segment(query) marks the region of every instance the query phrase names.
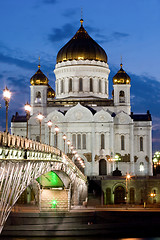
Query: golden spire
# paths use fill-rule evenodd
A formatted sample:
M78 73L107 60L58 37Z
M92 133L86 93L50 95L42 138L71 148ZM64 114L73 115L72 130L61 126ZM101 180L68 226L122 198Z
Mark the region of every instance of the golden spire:
M81 7L81 16L80 23L81 21L81 26L83 26L83 9Z
M123 65L122 62L122 55L121 57L121 65L120 63L121 69Z
M40 64L40 55L39 57L38 60L39 58L39 63L38 67L40 70L41 65Z

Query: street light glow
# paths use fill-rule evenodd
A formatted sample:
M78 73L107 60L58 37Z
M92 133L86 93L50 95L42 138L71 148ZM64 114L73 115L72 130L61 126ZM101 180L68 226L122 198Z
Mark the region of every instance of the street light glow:
M44 117L40 112L37 116L37 119L40 121L42 121Z
M67 137L66 136L64 133L63 138L64 142L65 141Z
M5 87L5 89L3 91L3 97L5 101L9 102L11 97L11 93L7 87Z
M28 115L31 111L31 105L27 102L24 107L24 108L27 114L28 112Z
M56 127L54 128L56 133L60 132L59 131L59 127L58 126L54 126Z
M53 124L51 120L50 119L47 123L48 127L52 127L52 123Z

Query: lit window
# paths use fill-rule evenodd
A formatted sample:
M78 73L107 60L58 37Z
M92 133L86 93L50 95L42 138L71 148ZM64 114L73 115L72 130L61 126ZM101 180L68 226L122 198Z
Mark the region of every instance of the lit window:
M119 101L120 103L124 103L125 101L125 95L124 91L120 91L119 94Z
M143 172L144 170L144 163L142 161L140 164L140 171Z
M35 104L36 103L41 103L41 92L37 91L39 92L36 92Z

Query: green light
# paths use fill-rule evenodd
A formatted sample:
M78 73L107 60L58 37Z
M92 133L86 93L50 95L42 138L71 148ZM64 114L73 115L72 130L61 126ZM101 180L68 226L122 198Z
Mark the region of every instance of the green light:
M40 176L37 180L42 186L47 187L63 187L64 185L62 181L58 176L57 174L51 171L45 174Z
M55 200L54 199L51 203L51 208L56 208L57 206L57 201Z

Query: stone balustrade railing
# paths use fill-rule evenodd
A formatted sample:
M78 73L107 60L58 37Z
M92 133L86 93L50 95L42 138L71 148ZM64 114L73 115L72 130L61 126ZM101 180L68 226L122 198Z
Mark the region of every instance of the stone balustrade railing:
M61 155L61 151L59 149L52 147L54 146L48 146L50 145L40 143L30 139L19 136L9 134L9 133L4 132L0 132L0 146L6 146L11 148L24 149L28 150L44 152L49 153L55 153L55 154L60 156Z
M79 174L77 175L81 175L81 178L85 178L83 174L74 163L71 159L60 150L52 146L50 146L46 144L40 143L30 139L19 136L9 134L9 133L4 132L0 132L0 146L5 147L12 149L12 148L16 149L20 149L29 151L33 151L47 153L52 153L60 157L65 157L66 161L74 171L77 171L78 169Z

